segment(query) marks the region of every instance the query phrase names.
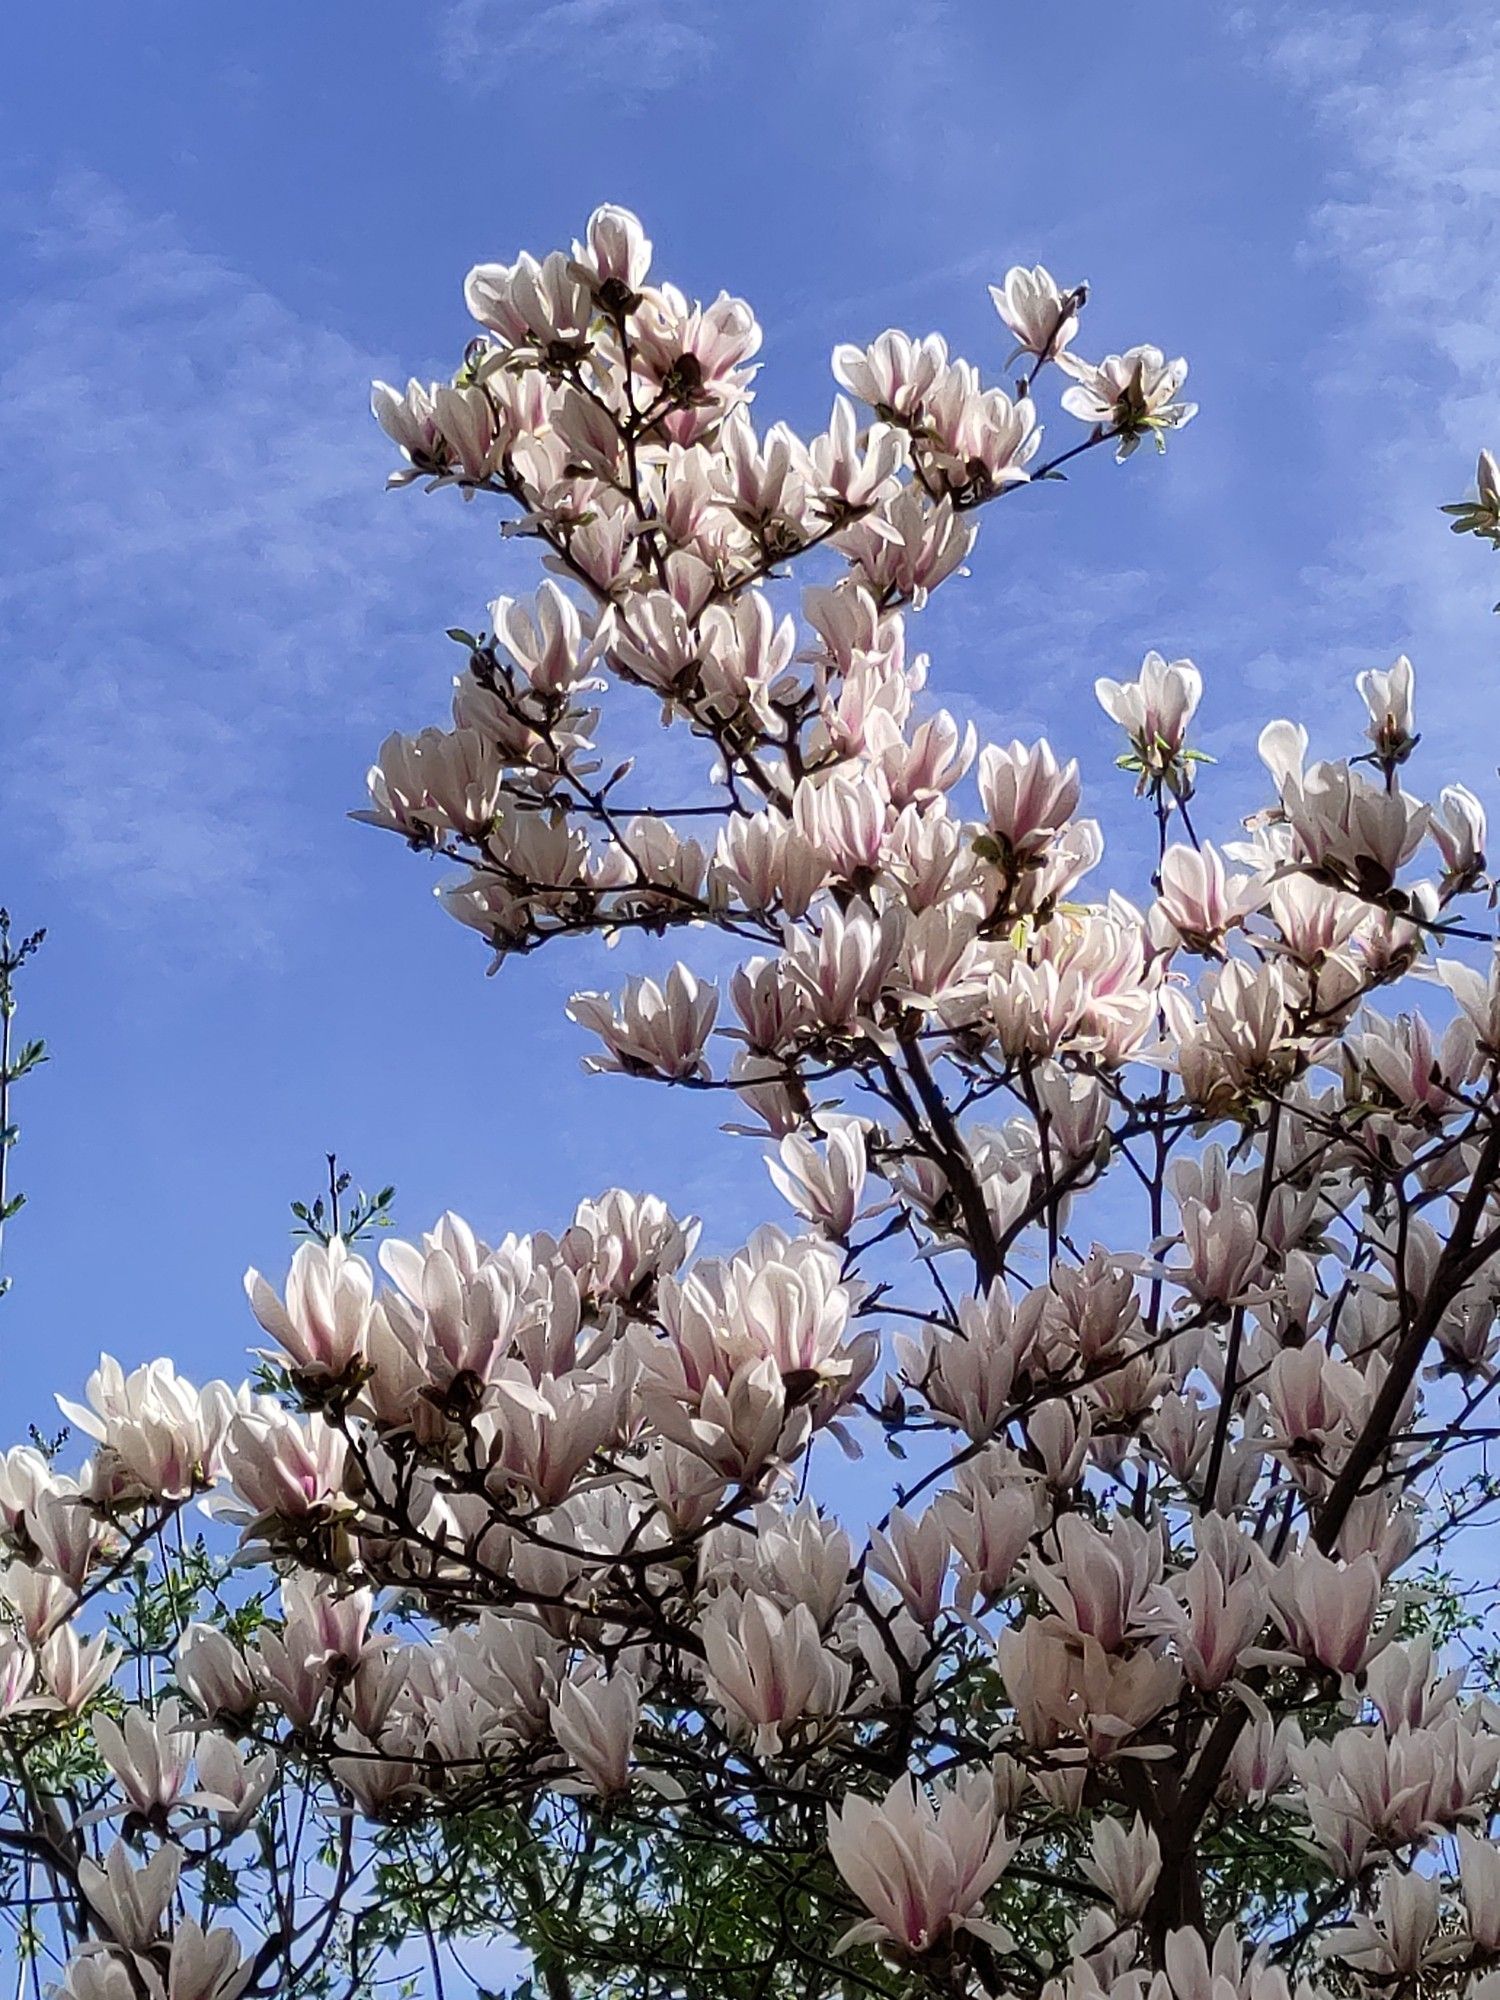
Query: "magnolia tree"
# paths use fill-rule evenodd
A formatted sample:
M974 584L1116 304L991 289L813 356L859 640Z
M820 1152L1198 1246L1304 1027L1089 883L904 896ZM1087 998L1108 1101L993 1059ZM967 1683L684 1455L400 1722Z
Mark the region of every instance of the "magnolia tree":
M439 893L501 962L567 939L641 933L684 958L570 1007L598 1046L591 1066L707 1094L770 1166L772 1218L727 1256L697 1255L698 1222L634 1191L588 1198L557 1233L483 1238L456 1216L364 1256L371 1207L318 1209L284 1283L251 1273L249 1303L271 1345L254 1385L191 1387L165 1359L128 1376L106 1359L66 1417L96 1448L72 1476L39 1441L2 1462L7 1638L0 1661L4 1884L33 1980L75 2000L211 2000L416 1986L710 2000L856 1995L1166 2000L1500 1993L1499 1714L1443 1646L1454 1619L1421 1578L1488 1498L1500 1274L1500 1011L1480 804L1457 784L1424 803L1405 788L1416 739L1409 663L1361 676L1366 740L1347 761L1314 761L1293 721L1265 728L1263 808L1212 845L1195 791L1198 671L1160 658L1096 686L1154 830L1155 862L1110 891L1075 763L1046 743L989 743L930 699L907 620L970 559L983 510L1084 456L1126 458L1189 421L1184 364L1148 346L1089 362L1077 351L1086 289L1018 268L992 294L1014 350L996 386L932 335L837 348L832 418L814 439L751 419L758 322L740 299L698 304L655 276L640 224L604 207L571 251L473 270L465 294L480 331L452 383L374 392L405 483L459 490L536 548L546 576L462 643L452 725L383 744L363 817L459 867ZM632 705L683 744L660 774L618 755ZM1063 441L1043 445L1040 392L1058 383Z

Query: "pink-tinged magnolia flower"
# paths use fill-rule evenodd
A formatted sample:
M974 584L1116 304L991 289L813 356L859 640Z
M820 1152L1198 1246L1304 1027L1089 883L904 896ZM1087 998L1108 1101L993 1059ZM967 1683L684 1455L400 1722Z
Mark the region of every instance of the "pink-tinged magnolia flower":
M1145 1913L1161 1869L1161 1857L1158 1839L1139 1814L1130 1826L1110 1817L1100 1817L1093 1834L1090 1855L1081 1862L1082 1872L1105 1893L1122 1922L1133 1923Z
M856 1032L878 1011L879 996L898 958L904 929L900 911L890 905L877 916L867 903L855 901L844 910L830 903L821 910L817 935L798 930L788 937L785 952L785 969L806 996L813 1013L826 1027Z
M705 1652L705 1671L710 1691L735 1721L752 1733L757 1755L778 1754L788 1731L805 1718L837 1715L849 1692L852 1668L824 1646L816 1619L807 1605L798 1603L786 1611L761 1594L727 1595L718 1599L700 1626Z
M256 1319L290 1356L295 1371L310 1378L338 1380L363 1361L374 1297L373 1275L367 1262L351 1253L342 1237L334 1236L328 1243L306 1242L293 1255L284 1304L270 1284L253 1268L245 1274L244 1286Z
M1076 382L1061 398L1063 408L1082 421L1108 429L1119 437L1117 459L1129 458L1146 436L1154 437L1159 450L1165 450L1165 430L1183 426L1197 414L1198 405L1177 400L1188 373L1188 365L1181 357L1168 361L1160 349L1148 345L1132 348L1123 355L1110 355L1095 366L1068 354L1063 363Z
M674 286L664 285L653 289L635 319L635 359L647 389L645 401L665 401L671 406L660 420L661 431L674 442L687 446L712 433L723 416L747 398L755 370L747 365L760 348L763 333L747 302L722 293L710 305L692 304Z
M0 1641L0 1720L4 1720L24 1704L36 1676L36 1657L30 1645L20 1636L10 1636Z
M828 1117L823 1122L820 1147L802 1134L788 1134L781 1142L779 1159L766 1162L774 1185L797 1213L836 1240L846 1240L860 1215L867 1170L865 1127L857 1118Z
M49 2000L139 2000L146 1971L146 1963L136 1956L92 1941L82 1945L68 1961L62 1983L49 1989Z
M900 1779L880 1803L850 1795L840 1810L828 1809L828 1845L839 1873L871 1915L846 1932L835 1947L836 1953L870 1941L889 1942L912 1956L920 1956L948 1941L954 1931L965 1930L1007 1949L1008 1933L979 1916L985 1897L1007 1867L1018 1843L1005 1839L998 1817L992 1780L982 1771L970 1782L935 1788L936 1805L911 1777Z
M258 1699L255 1683L241 1651L218 1628L199 1622L188 1623L177 1648L176 1680L207 1720L241 1720L253 1710Z
M821 850L779 814L736 815L721 831L714 859L716 885L754 914L778 909L793 920L805 915L816 893L829 880L829 864Z
M1218 850L1206 842L1200 849L1178 844L1168 848L1160 863L1158 899L1149 916L1153 935L1166 946L1176 944L1202 955L1220 956L1225 935L1265 901L1266 889L1256 878L1242 874L1228 875Z
M1064 292L1044 266L1010 268L1002 285L989 287L995 309L1018 343L1006 362L1007 366L1021 354L1029 354L1041 359L1054 359L1066 349L1078 328L1078 314L1087 297L1087 284L1081 283Z
M1256 1643L1267 1621L1269 1602L1266 1576L1252 1544L1225 1541L1218 1547L1211 1536L1200 1533L1201 1552L1175 1585L1186 1615L1186 1627L1178 1635L1178 1647L1186 1674L1193 1686L1206 1691L1218 1690L1241 1672L1245 1653ZM1202 1525L1206 1529L1216 1517L1206 1516Z
M495 1259L480 1260L472 1239L457 1217L445 1217L438 1230L425 1239L423 1251L391 1239L381 1246L380 1261L399 1289L382 1298L384 1320L399 1347L414 1360L422 1387L447 1395L458 1381L479 1389L490 1379L515 1326L520 1308L516 1276Z
M609 310L626 313L634 308L631 295L640 292L650 271L652 245L638 217L627 208L605 203L594 210L587 224L585 242L573 242L574 265L587 281L597 300Z
M1037 1481L1001 1453L989 1453L961 1471L954 1487L937 1501L958 1562L957 1600L961 1608L987 1607L1009 1584L1029 1544L1043 1522Z
M1010 1414L1018 1383L1024 1380L1045 1307L1045 1293L1033 1289L1017 1307L1002 1279L995 1281L983 1298L965 1298L958 1303L958 1332L932 1328L919 1343L899 1336L895 1348L907 1383L922 1394L936 1415L960 1428L977 1445L992 1437Z
M205 1931L195 1919L183 1918L174 1925L170 1940L155 1941L149 1955L95 1942L85 1943L68 1963L64 1985L50 1989L61 2000L154 2000L238 2000L255 1975L255 1961L244 1958L234 1934L223 1927Z
M892 498L835 537L833 544L849 561L868 588L880 598L893 596L908 599L920 610L930 592L962 566L972 548L978 529L945 498L933 504L917 485L901 486Z
M1347 765L1322 762L1305 765L1307 737L1302 727L1281 720L1268 725L1259 738L1260 755L1277 784L1282 807L1293 836L1298 860L1338 885L1368 896L1381 896L1391 889L1401 866L1415 853L1430 825L1430 809L1399 790L1371 783Z
M1391 1867L1380 1876L1378 1901L1372 1913L1361 1913L1320 1940L1320 1949L1328 1956L1366 1976L1378 1988L1414 1988L1423 1977L1430 1960L1448 1955L1445 1942L1438 1938L1439 1908L1442 1884L1436 1877Z
M806 448L785 424L774 425L762 438L756 432L744 405L731 412L721 428L709 475L715 498L767 551L785 553L799 549L813 529L808 484L809 465Z
M932 400L930 428L935 447L933 457L951 492L968 505L1030 477L1026 469L1041 444L1042 433L1031 398L1023 393L1013 400L1002 388L981 389L976 373L960 362L954 366Z
M1175 781L1177 789L1186 784L1192 772L1185 758L1187 732L1202 696L1202 675L1190 659L1167 662L1162 655L1152 650L1145 655L1138 678L1128 683L1100 677L1095 684L1095 696L1108 716L1124 731L1131 744L1130 768L1139 768L1143 789L1155 782Z
M1287 1789L1293 1781L1293 1759L1303 1746L1303 1737L1297 1723L1284 1719L1278 1723L1267 1711L1253 1717L1238 1739L1226 1770L1224 1789L1230 1798L1259 1805Z
M193 1730L177 1700L168 1698L154 1716L137 1706L126 1710L121 1724L104 1714L94 1716L93 1733L100 1752L132 1811L149 1820L177 1805L186 1794L193 1755Z
M1128 1517L1117 1518L1106 1534L1079 1514L1070 1512L1057 1522L1052 1538L1043 1538L1042 1549L1055 1538L1056 1559L1033 1555L1028 1577L1053 1610L1064 1633L1094 1640L1105 1652L1116 1653L1132 1643L1178 1627L1180 1612L1163 1582L1163 1557L1159 1530L1148 1530Z
M366 776L371 805L352 814L354 819L398 832L418 846L436 845L451 831L477 839L490 831L499 806L504 775L495 747L475 728L447 731L429 727L412 738L393 733L381 744L378 760Z
M1351 1077L1357 1075L1370 1098L1411 1118L1436 1124L1463 1111L1461 1091L1471 1071L1472 1039L1466 1022L1453 1022L1438 1042L1422 1015L1403 1015L1395 1019L1370 1016L1363 1031L1349 1034L1345 1043L1345 1058Z
M1411 661L1403 654L1385 671L1364 671L1357 678L1356 686L1369 712L1368 734L1375 760L1387 771L1406 761L1417 744L1414 715L1414 676Z
M436 419L436 401L442 386L437 384L424 385L412 378L404 393L379 380L372 385L371 408L375 418L408 462L408 469L390 475L389 485L402 485L422 475L442 476L451 462L451 452Z
M1292 1753L1292 1766L1316 1843L1335 1872L1349 1880L1361 1871L1371 1845L1397 1850L1451 1831L1459 1820L1480 1818L1500 1761L1500 1751L1471 1712L1454 1710L1430 1727L1405 1727L1391 1735L1368 1727L1347 1728L1328 1741L1315 1741Z
M104 1545L107 1530L81 1495L63 1491L48 1491L40 1494L24 1515L24 1527L41 1564L63 1581L75 1594L80 1591Z
M775 735L781 727L769 705L772 690L791 666L796 646L796 627L791 617L777 620L769 600L761 592L749 592L728 603L711 603L697 622L701 653L698 664L700 683L715 712L728 718L748 709L762 728Z
M1486 863L1487 818L1483 805L1466 787L1454 784L1441 792L1437 811L1431 816L1429 835L1442 856L1444 867L1440 890L1444 902L1479 885Z
M1076 760L1060 766L1050 745L1045 740L1028 747L1015 740L1006 748L988 744L980 754L978 773L979 790L989 832L998 840L1006 857L1024 861L1035 860L1050 847L1076 810L1082 792Z
M606 1057L585 1059L588 1069L650 1075L676 1080L707 1075L704 1050L717 1013L718 995L714 987L701 984L687 966L675 963L662 983L640 976L629 980L618 1002L600 993L576 993L566 1010L575 1022L598 1035L608 1051Z
M332 1668L336 1678L344 1679L357 1668L369 1648L375 1597L369 1589L341 1590L323 1578L290 1576L281 1585L285 1640L303 1659Z
M40 1678L48 1692L66 1712L77 1714L106 1686L122 1657L120 1652L109 1645L107 1633L99 1633L85 1641L74 1626L67 1624L59 1626L42 1644L38 1657Z
M488 609L496 641L533 690L544 696L563 695L577 686L585 668L585 621L577 605L551 579L543 582L530 604L504 597L492 601Z
M240 1943L228 1928L205 1929L192 1917L183 1919L174 1929L167 1962L166 1981L168 2000L237 2000L255 1976L255 1959L243 1957Z
M563 1683L549 1709L551 1733L579 1775L579 1788L604 1799L629 1790L636 1732L640 1716L641 1685L634 1675L619 1669L612 1676Z
M870 1536L868 1570L893 1586L916 1622L926 1630L934 1627L942 1611L953 1552L944 1511L936 1504L917 1517L898 1506L890 1511L884 1531L876 1529Z
M700 1226L696 1218L678 1219L659 1198L612 1189L597 1198L582 1202L557 1246L560 1259L577 1280L582 1295L624 1302L635 1298L661 1278L680 1269L694 1247Z
M478 932L498 952L525 935L530 921L526 903L520 899L494 875L472 872L463 878L442 884L437 891L437 897L445 911L457 921Z
M973 763L977 748L977 732L972 722L961 726L947 710L940 710L917 725L909 735L887 745L879 752L878 767L895 811L914 806L926 808L957 785ZM934 811L907 814L907 824L914 833L919 827L935 837L943 819Z
M182 1849L165 1842L143 1866L137 1867L129 1849L117 1839L109 1850L101 1867L85 1856L78 1864L79 1885L88 1903L103 1920L113 1941L126 1949L144 1951L157 1942L162 1923L177 1886L182 1860Z
M947 344L936 334L916 340L894 329L882 333L867 349L844 343L833 350L832 367L836 381L888 421L915 426L948 366Z
M237 1416L231 1424L223 1447L224 1467L235 1497L244 1504L257 1525L298 1524L317 1518L332 1518L351 1510L343 1487L347 1450L343 1437L316 1415L300 1421L270 1404L253 1413Z
M24 1514L41 1494L63 1491L65 1483L58 1478L45 1455L30 1445L14 1447L0 1455L0 1524L13 1535L21 1527Z
M248 1657L259 1698L268 1699L297 1730L310 1730L334 1680L334 1663L330 1655L307 1644L307 1635L291 1627L279 1632L267 1624L256 1633Z
M1271 1605L1292 1647L1306 1660L1338 1675L1356 1674L1389 1637L1373 1630L1385 1583L1374 1555L1366 1554L1342 1564L1309 1545L1287 1557L1273 1573L1270 1585Z
M1387 1732L1393 1736L1403 1728L1420 1730L1454 1712L1466 1677L1463 1666L1441 1675L1435 1670L1433 1640L1429 1632L1411 1641L1394 1643L1371 1662L1365 1674L1364 1689Z
M820 1633L832 1629L852 1590L853 1548L848 1532L805 1499L789 1512L777 1505L766 1505L756 1515L753 1561L744 1572L755 1593L767 1595L787 1609L803 1606L810 1611Z
M1142 1648L1122 1654L1108 1653L1095 1639L1071 1633L1060 1618L1031 1619L1003 1633L996 1648L997 1663L1024 1738L1039 1749L1063 1743L1080 1743L1094 1761L1105 1762L1134 1754L1140 1734L1178 1698L1182 1684L1181 1666L1171 1655Z
M893 496L898 472L907 460L907 444L899 429L879 422L861 434L854 407L844 397L835 398L828 430L813 440L808 448L806 472L818 512L827 520L836 522Z
M216 1814L222 1831L233 1834L247 1827L270 1791L279 1767L276 1752L269 1750L252 1757L228 1737L212 1732L199 1735L194 1746L197 1786L190 1800Z
M1434 969L1436 978L1448 989L1471 1028L1479 1049L1491 1057L1500 1057L1500 953L1494 953L1484 972L1451 958L1439 958Z
M823 1385L844 1384L855 1370L854 1357L842 1346L854 1300L840 1279L840 1256L827 1241L806 1236L791 1240L767 1226L736 1257L725 1262L699 1263L686 1279L665 1279L661 1285L659 1308L668 1343L643 1350L647 1366L689 1396L746 1363L768 1362L800 1399Z
M483 484L500 466L512 436L503 411L485 386L468 384L460 386L438 386L432 395L432 414L450 461L450 474L466 483L465 495L470 498L472 486ZM404 483L398 473L392 484Z
M1500 462L1489 449L1480 449L1476 465L1475 497L1464 502L1446 505L1441 510L1453 517L1450 526L1456 534L1473 533L1500 549Z
M1461 1888L1466 1932L1472 1943L1486 1953L1500 1952L1500 1848L1491 1840L1461 1829L1456 1836L1459 1856Z
M891 810L876 776L868 770L835 771L819 781L799 782L792 796L793 827L819 854L829 875L851 880L867 878L880 867Z
M201 1391L177 1373L170 1360L161 1359L139 1367L126 1376L119 1363L106 1354L86 1385L87 1407L58 1398L59 1406L75 1425L102 1445L93 1469L100 1497L118 1501L183 1497L210 1484L218 1474L218 1450L228 1423L246 1399L220 1380L207 1383Z
M682 605L666 591L657 590L632 600L626 612L612 608L599 623L597 642L615 669L666 696L686 687L696 671L702 642Z
M988 957L979 940L979 907L950 904L933 907L914 914L906 929L896 991L913 1006L956 1022L972 1011L982 994Z
M1039 1464L1048 1485L1056 1494L1064 1494L1074 1485L1088 1456L1092 1437L1092 1422L1088 1408L1061 1397L1049 1399L1031 1413L1025 1424L1027 1441Z
M593 301L587 281L562 251L552 251L541 263L524 251L513 266L490 264L474 267L465 282L465 299L473 316L513 346L535 349L542 360L558 365L578 358L587 348Z
M589 1462L618 1438L626 1421L628 1377L618 1365L589 1372L577 1369L560 1377L544 1376L534 1383L522 1365L511 1363L495 1373L493 1402L475 1421L476 1438L488 1457L490 1488L499 1494L516 1481L546 1505L559 1505Z
M1256 1211L1249 1203L1232 1199L1212 1208L1196 1198L1181 1203L1182 1238L1189 1265L1173 1274L1200 1303L1221 1310L1246 1299L1263 1271L1264 1253Z
M1164 1942L1163 1969L1152 1977L1146 2000L1290 2000L1287 1976L1258 1953L1248 1961L1232 1925L1226 1924L1210 1942L1200 1930L1185 1928L1170 1932Z

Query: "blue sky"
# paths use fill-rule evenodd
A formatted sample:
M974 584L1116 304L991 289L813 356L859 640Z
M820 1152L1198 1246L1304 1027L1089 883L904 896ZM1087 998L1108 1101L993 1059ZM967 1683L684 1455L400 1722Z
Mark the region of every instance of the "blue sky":
M666 273L690 290L747 294L767 327L757 416L821 421L831 345L901 324L996 368L1005 350L985 285L1021 259L1094 284L1083 351L1148 339L1189 357L1201 418L1171 449L1009 502L920 627L938 694L1004 736L1042 732L1085 762L1093 803L1129 850L1133 824L1092 679L1131 671L1148 645L1196 657L1208 677L1204 743L1225 761L1200 817L1223 832L1243 798L1256 729L1290 707L1334 750L1357 733L1352 674L1412 652L1426 738L1415 785L1461 777L1492 795L1500 566L1447 535L1437 505L1462 493L1478 443L1500 441L1500 34L1484 1L1366 11L1164 0L1013 9L990 0L422 0L266 0L254 7L78 0L66 16L24 8L8 24L9 105L0 135L1 900L51 934L22 998L55 1055L20 1103L27 1210L12 1230L0 1354L13 1434L84 1377L100 1348L233 1374L251 1330L238 1282L247 1261L280 1270L288 1199L311 1188L330 1145L367 1181L394 1180L409 1233L456 1205L487 1233L560 1223L577 1197L613 1182L655 1186L725 1242L775 1206L743 1144L718 1137L706 1102L585 1076L561 1002L573 987L617 982L637 960L557 953L487 982L482 948L436 911L424 865L346 818L381 735L441 717L453 660L440 631L534 580L527 555L454 497L381 492L389 454L365 412L370 375L446 372L467 336L460 285L469 264L567 241L600 199L640 209Z

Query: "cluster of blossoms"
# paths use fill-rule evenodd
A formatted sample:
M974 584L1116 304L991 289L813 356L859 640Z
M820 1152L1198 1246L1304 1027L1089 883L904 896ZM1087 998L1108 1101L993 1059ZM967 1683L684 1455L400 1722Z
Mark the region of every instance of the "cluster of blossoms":
M740 300L698 305L652 275L636 219L604 208L568 253L475 269L465 296L482 329L452 384L375 392L408 480L501 499L552 575L465 641L452 725L383 745L365 817L464 867L441 897L504 960L564 935L717 931L737 961L715 984L683 963L571 1001L599 1067L724 1096L786 1209L729 1256L700 1256L696 1221L618 1189L583 1203L563 1231L485 1241L455 1215L370 1261L338 1232L299 1248L285 1282L246 1281L269 1350L255 1391L104 1364L71 1416L98 1449L73 1481L30 1446L0 1463L0 1515L11 1551L0 1723L16 1771L89 1734L88 1809L39 1824L16 1780L20 1825L65 1910L69 2000L297 1992L332 1951L364 1978L367 1858L478 1825L523 1827L526 1866L419 1907L430 1936L503 1921L539 1954L602 1949L586 1921L558 1945L559 1906L593 1913L596 1856L703 1885L751 1876L738 1960L698 1964L695 1985L763 1964L762 1994L1010 1994L1040 2000L1254 2000L1443 1989L1491 2000L1500 1959L1500 1852L1488 1839L1500 1765L1495 1711L1437 1658L1406 1575L1487 1496L1482 1417L1500 1379L1500 1004L1481 804L1457 784L1422 802L1403 785L1417 742L1410 663L1360 676L1367 748L1323 762L1289 721L1263 731L1266 806L1215 846L1194 827L1196 667L1149 653L1136 677L1096 685L1160 835L1137 896L1087 890L1104 852L1077 766L1044 743L991 743L928 699L906 618L970 556L977 510L1097 445L1130 450L1188 420L1183 365L1146 346L1092 365L1074 354L1086 289L1018 268L993 293L1022 372L990 388L934 334L837 349L831 424L811 442L750 418L758 325ZM240 1576L159 1639L151 1689L125 1689L96 1614L200 1496L239 1536ZM599 744L608 717L637 690L702 747L700 786L681 804L629 802L633 771ZM843 1502L823 1436L901 1459L873 1525ZM213 1869L257 1838L273 1917L250 1937ZM1047 460L1033 394L1050 368L1085 435ZM293 1824L330 1829L299 1887ZM1425 978L1429 1013L1373 1005ZM801 557L814 571L795 607L781 593Z

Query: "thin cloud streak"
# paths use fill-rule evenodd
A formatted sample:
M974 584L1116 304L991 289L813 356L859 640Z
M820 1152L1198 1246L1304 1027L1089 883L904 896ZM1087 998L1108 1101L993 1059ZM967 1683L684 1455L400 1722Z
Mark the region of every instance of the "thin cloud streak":
M351 795L377 727L389 722L392 650L429 622L407 601L428 525L381 491L384 451L362 408L372 359L344 337L304 322L241 273L186 244L171 221L142 214L100 177L81 174L61 183L29 218L21 248L32 283L5 323L0 418L10 465L26 467L28 484L6 525L11 552L0 600L9 634L10 837L41 849L41 865L117 921L134 925L196 903L196 925L216 938L263 944L326 829L302 822L292 798L306 759L335 749L348 759Z
M624 100L663 94L703 69L715 50L714 36L703 27L705 9L689 0L489 0L449 0L439 22L437 49L440 72L451 82L484 91L514 86L526 72L545 72L549 87L570 92L586 88L607 88Z
M1330 153L1329 183L1310 208L1304 254L1349 296L1339 329L1311 355L1324 423L1331 526L1327 548L1302 581L1328 636L1345 633L1344 664L1376 665L1353 635L1384 628L1390 653L1408 648L1416 659L1427 728L1442 756L1471 746L1475 708L1471 677L1493 673L1498 636L1487 610L1496 593L1480 547L1452 539L1437 509L1463 493L1477 448L1500 432L1494 387L1500 370L1500 136L1493 109L1500 90L1500 44L1490 9L1465 4L1446 20L1346 11L1244 13L1238 22L1246 39L1307 107Z

